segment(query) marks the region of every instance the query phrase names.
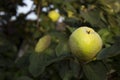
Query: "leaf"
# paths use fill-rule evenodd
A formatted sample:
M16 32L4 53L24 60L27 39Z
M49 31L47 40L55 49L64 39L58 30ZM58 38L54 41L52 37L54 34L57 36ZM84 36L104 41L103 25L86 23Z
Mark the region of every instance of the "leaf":
M81 16L88 22L94 26L105 27L104 23L101 21L101 17L100 12L98 9L93 9L95 10L87 11L81 11ZM98 24L99 24L99 25L98 26Z
M120 27L116 25L117 26L113 25L115 26L111 28L111 30L116 36L120 36Z
M70 66L72 74L75 78L78 78L82 73L81 69L82 71L82 69L79 63L79 62L71 60L70 62Z
M55 3L53 4L58 4L59 2L59 4L63 2L59 0L51 0L51 2Z
M40 54L35 54L35 53L30 56L30 61L29 70L31 74L35 77L36 77L42 74L48 65L49 65L55 62L62 60L66 57L69 57L67 56L63 56L57 57L55 54L54 50L52 49L53 50L49 49L45 52Z
M22 76L22 77L17 78L17 80L34 80L32 79L31 78L26 76Z
M47 65L48 65L53 62L49 61L48 62L45 58L45 56L41 55L33 55L31 58L30 63L29 70L31 74L35 77L39 76L42 72L43 73Z
M6 78L5 72L0 69L0 80L5 80L5 76Z
M69 46L68 48L68 43L66 41L63 41L59 42L59 43L56 48L56 55L59 56L69 55L70 51Z
M73 8L73 4L72 6L67 0L67 3L62 3L65 5L63 6L67 6L65 7L67 11L68 10L69 10L73 12L76 12L74 6Z
M28 67L29 63L29 58L30 54L29 53L25 53L24 55L15 61L16 67L21 68Z
M109 43L113 43L114 42L113 38L113 34L106 28L103 28L98 31L98 32L102 39L103 43L104 44L106 45L104 46L109 46Z
M108 21L111 27L115 27L119 25L118 24L116 20L116 17L112 16L108 16Z
M69 67L69 63L66 59L66 61L62 61L56 64L55 67L56 68L57 68L59 74L62 79L63 80L70 80L71 76L72 78L72 73Z
M64 34L66 33L61 33L57 31L51 31L50 34L51 34L54 41L57 40L59 41L57 42L62 41L66 41L68 39L68 35Z
M72 27L67 26L67 28L71 33L77 29Z
M43 55L33 54L30 56L30 63L29 70L31 74L35 77L39 75L43 72L45 68L45 63L46 65L45 60L45 59Z
M103 59L115 56L119 54L120 54L120 44L118 43L116 44L113 45L113 46L105 48L100 52L99 53L96 58L96 59L100 60L98 59Z
M110 59L113 60L109 63L112 64L112 68L118 73L116 74L120 74L120 55L117 55L119 56L114 56L116 57ZM118 76L119 77L120 79L120 76ZM117 77L117 76L116 75L116 77Z
M83 65L83 71L85 75L88 80L106 80L107 75L106 77L106 75L107 71L105 66L104 66L102 62L98 61L94 62L93 62Z

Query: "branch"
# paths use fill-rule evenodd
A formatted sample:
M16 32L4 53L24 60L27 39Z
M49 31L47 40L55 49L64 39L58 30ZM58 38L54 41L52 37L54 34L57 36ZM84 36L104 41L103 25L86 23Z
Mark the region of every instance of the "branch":
M40 2L39 2L37 10L37 15L38 17L36 27L38 28L40 24L39 25L39 20L41 7Z
M27 41L23 41L23 43L22 43L18 52L17 58L16 58L15 62L17 62L19 58L20 58L25 54L29 47L29 45L25 42Z

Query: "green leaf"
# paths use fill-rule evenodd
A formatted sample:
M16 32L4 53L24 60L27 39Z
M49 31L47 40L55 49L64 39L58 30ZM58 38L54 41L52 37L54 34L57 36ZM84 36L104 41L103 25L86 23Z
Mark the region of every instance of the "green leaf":
M32 79L31 78L26 76L22 76L22 77L17 78L17 80L34 80Z
M104 59L110 57L116 56L116 55L120 54L120 44L118 43L116 44L113 45L113 46L105 48L97 55L96 59L100 60L98 59Z
M58 42L61 41L65 41L69 38L68 37L65 33L61 33L57 31L52 31L48 34L51 34L53 36L51 37L55 39L53 40L58 40Z
M120 36L120 27L119 26L115 26L115 24L111 29L111 30L116 36Z
M93 62L83 65L83 71L85 75L88 80L106 80L107 75L106 74L107 71L106 68L102 62L95 61L97 62Z
M112 58L111 57L111 62L109 63L113 66L112 67L115 71L115 73L116 71L118 75L120 74L120 55L116 56ZM119 80L120 78L120 76L115 76L117 77L115 78L119 78L116 80Z
M72 7L74 6L69 3L68 4L68 0L67 2L62 4L65 4L63 5L67 7L65 7L67 11L68 10L69 10L73 12L76 12L74 7Z
M0 70L0 80L5 80L5 72Z
M82 11L81 12L81 16L88 22L92 25L94 26L105 27L105 24L101 21L101 17L100 12L98 9L93 9L95 10Z
M62 79L63 80L70 80L71 76L72 78L72 73L69 67L69 62L67 60L65 61L66 60L62 61L56 64L55 66L58 71L59 74Z
M63 2L59 0L49 0L55 4L58 4L59 2L59 4Z
M46 67L47 66L53 62L54 62L54 54L50 51L48 49L48 53L52 53L50 54L45 53L45 52L40 54L34 53L30 56L30 61L29 70L31 74L35 77L39 76L42 72L43 73Z
M112 29L112 27L114 27L118 26L118 24L115 16L108 16L108 21Z
M67 26L67 28L71 33L77 29L72 27ZM72 22L73 22L73 21L72 20ZM75 27L75 26L74 25L74 27Z
M70 66L72 74L75 78L76 78L80 77L82 73L82 69L79 63L79 62L71 60L70 62Z
M25 53L24 55L15 61L15 63L16 67L21 68L28 67L29 63L29 58L30 54L29 53Z
M62 41L57 45L56 50L56 55L59 56L69 55L70 51L68 44L66 41Z
M47 50L43 53L39 54L35 53L37 54L33 53L30 57L30 61L29 70L31 74L35 77L36 77L43 73L47 66L55 62L62 60L66 57L69 57L67 56L63 56L57 57L55 54L54 50L53 49L49 49Z
M30 56L30 63L29 70L31 74L35 77L39 75L44 71L46 64L46 63L45 59L43 55L33 54Z
M114 42L113 38L113 34L106 28L103 28L98 31L98 32L102 39L103 43L103 45L104 43L106 47L109 46L109 43L113 43Z

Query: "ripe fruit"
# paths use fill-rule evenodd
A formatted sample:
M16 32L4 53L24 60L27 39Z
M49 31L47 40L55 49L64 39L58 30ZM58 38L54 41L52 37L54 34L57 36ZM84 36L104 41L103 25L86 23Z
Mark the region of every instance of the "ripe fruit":
M92 60L101 49L102 47L102 40L98 33L96 32L91 28L84 26L82 27L81 27L75 30L71 35L69 39L69 43L71 50L72 53L77 57L78 57L78 59L82 62L87 62Z
M39 53L43 52L46 48L48 48L51 42L51 36L50 35L46 35L44 36L41 38L40 38L35 47L35 51Z
M53 10L48 13L48 17L54 22L58 20L60 16L60 15L57 11Z

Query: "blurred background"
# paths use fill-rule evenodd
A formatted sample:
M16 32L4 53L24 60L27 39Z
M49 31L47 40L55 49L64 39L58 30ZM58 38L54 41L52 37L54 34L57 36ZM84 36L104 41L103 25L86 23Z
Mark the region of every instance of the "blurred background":
M0 80L120 80L120 0L1 0L0 3ZM103 47L101 51L97 54L95 59L87 64L84 65L80 64L76 57L72 56L68 43L69 37L73 31L82 26L87 26L93 28L101 37L103 41Z

